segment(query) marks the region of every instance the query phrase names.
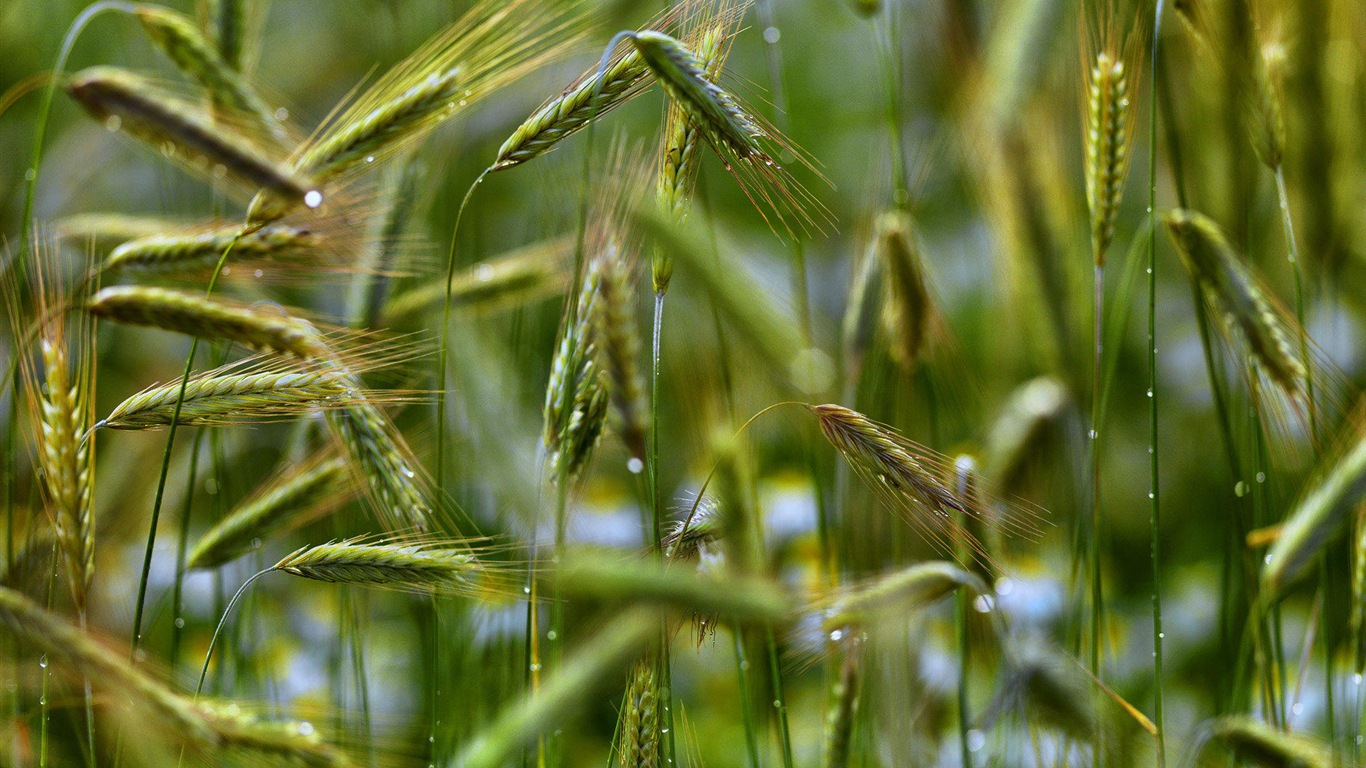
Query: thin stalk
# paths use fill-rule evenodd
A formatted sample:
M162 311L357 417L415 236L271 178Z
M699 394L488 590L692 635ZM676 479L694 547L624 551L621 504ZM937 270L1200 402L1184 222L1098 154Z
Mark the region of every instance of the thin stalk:
M130 663L136 663L141 641L147 584L149 578L158 522L168 476L171 456L185 394L198 348L199 337L194 337L191 342L167 436L156 490L137 596L130 654ZM212 294L226 261L243 232L239 231L218 260L205 292L206 298Z
M185 566L187 555L191 513L198 474L198 464L202 440L205 430L200 429L196 431L191 451L187 490L182 508L181 523L177 544L176 571L172 594L172 624L171 647L169 653L169 660L172 671L178 666L180 649L183 635L183 608L182 601Z
M1090 585L1092 612L1090 659L1090 672L1098 680L1103 680L1102 659L1102 626L1104 619L1103 591L1101 573L1102 540L1101 529L1100 433L1101 417L1101 393L1100 380L1103 352L1103 317L1104 281L1103 270L1099 256L1094 269L1093 324L1093 359L1091 427L1089 433L1089 453L1091 520L1090 543ZM1098 740L1103 740L1103 733L1098 735Z
M232 609L251 584L261 577L273 571L273 568L267 568L257 572L245 581L229 601L222 614L206 651L205 659L198 680L193 698L197 701L201 694L214 649Z
M652 549L656 557L663 560L662 529L663 510L659 492L659 389L664 293L657 293L655 297L652 330L650 428L650 438L647 460L647 483L652 513ZM676 766L676 745L672 701L670 644L667 621L661 619L657 676L659 683L659 699L662 709L661 727L667 731L664 741L666 765Z
M784 768L794 768L794 761L784 688L782 680L780 663L775 634L770 624L766 629L766 640L772 686L774 694L774 705L778 728L778 733Z
M1148 169L1149 179L1148 214L1149 232L1147 275L1148 279L1148 374L1149 456L1150 550L1153 578L1152 606L1153 614L1153 639L1154 723L1157 729L1155 747L1158 768L1165 768L1165 742L1163 680L1162 582L1160 548L1160 494L1159 481L1157 355L1156 338L1156 205L1157 183L1156 169L1157 145L1157 84L1158 74L1157 59L1162 20L1163 0L1157 0L1154 10L1153 33L1150 55L1148 144L1149 148Z
M455 258L456 240L463 213L472 195L489 171L485 170L476 178L467 191L457 212L457 216L450 239L446 270L445 293L437 363L439 384L437 392L437 410L436 417L437 437L435 459L435 482L438 495L443 495L445 491L445 437L447 390L447 369L449 330L452 302L451 294L455 272Z
M743 725L750 768L759 768L759 759L758 744L753 722L753 707L750 677L750 667L741 629L737 626L733 630L734 645Z
M962 768L974 768L969 743L969 733L971 720L969 697L970 658L969 653L969 597L966 590L960 589L956 597L955 608L955 619L959 649L959 681L957 695L957 708L958 732Z

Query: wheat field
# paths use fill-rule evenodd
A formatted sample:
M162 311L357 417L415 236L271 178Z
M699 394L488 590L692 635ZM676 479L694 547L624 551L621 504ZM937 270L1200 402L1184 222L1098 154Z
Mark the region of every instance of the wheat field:
M1366 766L1366 421L1361 404L1366 275L1366 6L1355 0L664 0L430 0L306 3L293 0L8 0L0 5L0 513L0 766L850 767L1241 766L1316 768Z

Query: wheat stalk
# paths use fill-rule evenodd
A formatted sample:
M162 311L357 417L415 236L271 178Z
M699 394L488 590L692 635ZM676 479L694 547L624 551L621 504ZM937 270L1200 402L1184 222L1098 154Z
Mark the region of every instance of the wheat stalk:
M211 122L197 107L161 93L151 82L140 76L122 69L101 66L89 68L75 74L66 83L67 89L89 113L112 127L118 127L202 173L223 173L252 190L266 189L275 199L316 207L322 200L313 183L227 125Z
M308 359L323 356L327 351L316 329L310 324L300 319L270 313L189 292L138 286L116 286L103 289L86 303L86 309L97 316L121 323L153 327L208 339L235 342L254 349L267 349Z

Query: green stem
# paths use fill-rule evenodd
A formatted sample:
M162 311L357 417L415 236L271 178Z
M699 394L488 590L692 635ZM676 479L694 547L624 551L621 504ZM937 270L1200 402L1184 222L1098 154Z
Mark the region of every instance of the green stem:
M192 341L182 376L164 448L139 584L132 635L130 662L136 663L142 637L142 624L144 615L145 601L159 518L169 471L170 462L182 406L198 349L199 338L195 337ZM206 297L211 295L228 257L245 230L238 232L218 260L205 292Z
M650 438L647 460L647 483L652 513L652 550L657 558L663 559L662 533L663 527L663 511L659 490L659 391L664 293L657 293L655 297L652 330L650 409ZM676 766L676 746L672 696L670 646L667 620L661 619L657 678L659 682L659 700L663 709L662 728L667 730L664 741L666 766Z
M783 763L783 768L794 768L794 763L786 700L776 639L773 628L770 624L766 629L766 640L772 686L774 695L774 706Z
M455 272L456 241L463 213L473 193L491 169L486 169L476 178L467 191L458 210L449 245L446 272L444 303L437 361L438 371L437 409L436 418L437 440L435 458L435 482L438 495L445 495L445 447L447 391L447 367L450 318L452 306L451 293Z
M214 649L232 609L253 582L265 575L272 572L274 568L266 568L256 573L245 581L229 601L223 612L212 636L211 641L206 651L205 657L197 683L194 695L196 701L202 692L202 691Z
M1163 681L1162 575L1161 571L1160 530L1159 444L1156 327L1156 271L1157 115L1158 44L1161 32L1163 0L1157 0L1154 11L1150 62L1148 142L1149 148L1148 168L1149 180L1148 201L1149 239L1147 273L1148 277L1148 363L1149 473L1150 536L1153 585L1152 598L1153 624L1152 633L1153 641L1154 723L1157 730L1155 747L1157 768L1165 767L1165 739Z
M750 666L741 629L737 625L733 630L734 646L743 725L750 768L759 768L759 760L758 743L753 721L753 707L750 677Z

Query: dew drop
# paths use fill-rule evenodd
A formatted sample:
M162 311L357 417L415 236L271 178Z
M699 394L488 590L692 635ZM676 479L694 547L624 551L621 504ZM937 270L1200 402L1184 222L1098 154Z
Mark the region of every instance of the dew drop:
M317 208L322 204L323 198L322 193L317 190L309 190L304 196L304 202L307 207L312 208Z
M980 595L974 601L974 609L983 614L989 613L993 610L995 603L994 599L986 595Z
M464 107L467 106L467 102L465 99L461 99L458 103L460 107Z
M415 478L415 471L405 466L401 469L403 474L410 479Z
M1300 715L1303 709L1303 705L1301 702L1297 702L1292 705L1291 710L1292 714L1296 716Z
M661 734L666 734L669 732L669 728L665 727L664 727L662 728L661 729Z
M1146 393L1149 398L1153 397L1154 394L1152 389L1150 388L1149 388Z
M257 268L259 269L254 270L254 276L257 278L262 278L264 274L263 269Z
M304 736L311 736L316 732L314 727L309 721L303 721L298 724L297 729L299 735Z
M627 470L633 474L640 474L644 469L644 462L640 459L636 457L631 457L627 462Z
M1154 498L1154 494L1153 492L1149 492L1147 495L1149 499L1153 499Z
M764 30L763 35L765 42L772 44L776 44L780 39L781 35L780 30L775 27L770 26Z
M739 665L741 670L748 671L750 667L750 662L747 660L743 660Z
M1158 637L1160 639L1165 639L1165 632L1159 632Z
M831 631L829 636L831 641L836 642L840 641L843 636L843 631L839 629L834 629L836 630Z
M967 745L970 752L976 752L981 750L986 744L986 739L985 735L981 730L975 729L970 729L967 734Z
M182 617L177 617L174 622L176 629L183 629L185 626L185 621Z
M546 635L547 639L553 641L557 639L559 634L554 630L549 630Z
M1269 566L1272 562L1273 558L1271 554L1267 554L1264 558L1264 564Z
M40 658L38 662L38 666L43 669L46 669L48 666L48 659L45 653Z
M1013 592L1014 586L1013 580L1007 577L1003 577L998 579L995 585L995 589L999 596L1004 596L1010 595Z
M120 130L121 126L121 118L117 115L111 115L104 121L104 127L111 132L116 132Z
M773 707L781 709L782 707L782 702L779 700L775 699L773 702Z
M1242 481L1238 481L1234 487L1234 492L1237 497L1243 497L1248 491L1246 483Z
M34 181L37 175L34 169L30 168L25 171L24 177L26 181Z
M524 594L530 594L531 590L529 586L524 586L523 589Z
M282 122L288 119L289 113L287 109L283 108L280 108L275 111L274 115L277 120Z
M1354 673L1352 677L1353 677L1353 685L1360 685L1363 680L1363 675L1360 673Z
M221 179L225 178L227 174L227 170L226 166L220 163L221 164L215 164L212 173L215 179Z
M1257 483L1264 483L1266 479L1266 476L1264 472L1258 472L1255 477Z
M481 263L476 269L476 276L479 281L484 282L489 282L496 276L496 272L492 266L486 263Z
M535 663L529 666L530 671L534 672L538 672L542 669L542 665L539 663Z
M368 163L372 163L375 161L375 157L372 155L365 157L365 162Z

